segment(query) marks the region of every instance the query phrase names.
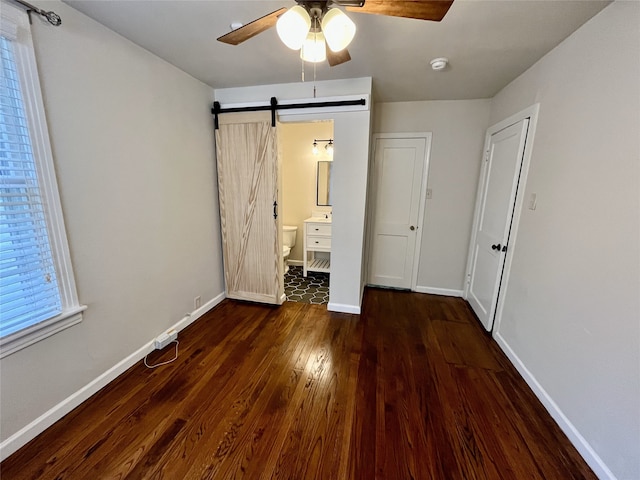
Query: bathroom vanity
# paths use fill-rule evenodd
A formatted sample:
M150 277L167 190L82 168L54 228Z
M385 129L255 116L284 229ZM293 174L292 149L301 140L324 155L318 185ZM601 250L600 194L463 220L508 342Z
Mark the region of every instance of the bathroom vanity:
M309 218L304 221L303 252L303 276L306 277L308 271L323 272L330 273L331 233L331 218L317 216Z

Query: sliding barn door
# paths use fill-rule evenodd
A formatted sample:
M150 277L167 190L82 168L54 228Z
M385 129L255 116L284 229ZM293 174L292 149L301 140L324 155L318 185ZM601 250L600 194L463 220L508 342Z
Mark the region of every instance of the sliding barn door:
M230 298L280 305L284 299L281 244L278 208L278 168L276 128L272 127L269 113L222 114L219 118L219 128L216 132L216 147L226 294Z

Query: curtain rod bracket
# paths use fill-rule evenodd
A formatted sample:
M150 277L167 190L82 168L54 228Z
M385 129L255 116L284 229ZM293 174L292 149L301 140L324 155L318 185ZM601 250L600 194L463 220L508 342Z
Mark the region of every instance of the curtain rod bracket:
M46 19L49 23L55 26L60 26L62 22L61 17L52 11L46 11L39 8L23 0L11 0L14 2L19 4L25 8L28 15L30 24L32 23L31 13L34 12Z

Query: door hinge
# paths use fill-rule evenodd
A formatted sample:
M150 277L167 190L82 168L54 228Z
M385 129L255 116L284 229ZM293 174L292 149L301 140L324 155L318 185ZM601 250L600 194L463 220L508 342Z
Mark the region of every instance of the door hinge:
M273 213L274 219L277 219L278 215L277 210L277 205L278 207L277 201L274 201L273 206Z
M486 163L489 159L489 156L490 152L488 149L485 153L485 161Z

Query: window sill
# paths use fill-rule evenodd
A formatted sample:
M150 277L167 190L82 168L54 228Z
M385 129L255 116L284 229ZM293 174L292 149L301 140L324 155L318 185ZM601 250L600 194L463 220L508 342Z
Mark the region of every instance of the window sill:
M82 312L87 309L87 305L81 305L73 308L57 316L0 339L0 358L3 358L33 344L51 336L82 321Z

